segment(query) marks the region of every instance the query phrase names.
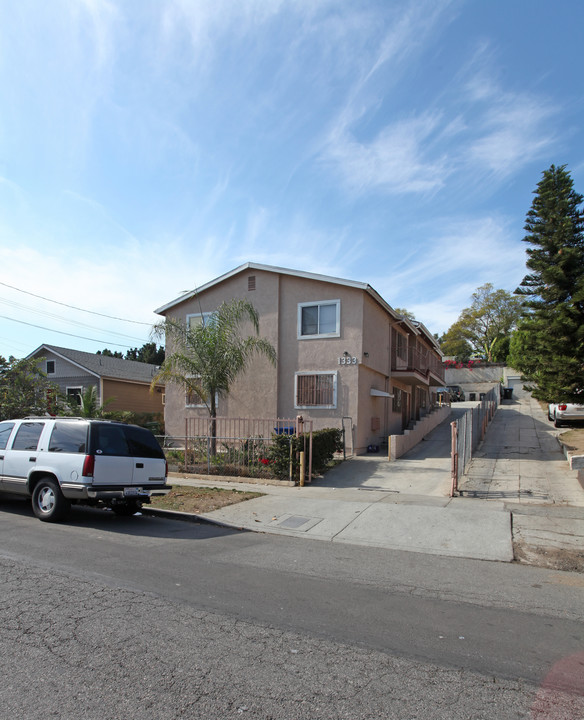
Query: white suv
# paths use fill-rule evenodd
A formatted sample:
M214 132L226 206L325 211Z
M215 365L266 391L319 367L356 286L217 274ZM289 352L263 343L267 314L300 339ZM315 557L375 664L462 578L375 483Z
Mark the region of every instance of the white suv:
M165 495L172 489L167 484L167 466L163 452L153 434L145 428L121 423L81 418L31 417L0 422L0 491L31 497L33 512L42 521L58 521L66 516L72 504L77 503L111 508L117 515L131 515L139 511L143 503L149 503L151 495Z

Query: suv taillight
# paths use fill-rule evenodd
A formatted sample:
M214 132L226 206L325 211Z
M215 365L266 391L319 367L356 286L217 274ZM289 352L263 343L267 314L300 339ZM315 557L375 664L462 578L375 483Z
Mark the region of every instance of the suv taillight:
M559 410L562 411L566 411L567 409L567 405L565 404L559 404L558 407Z
M94 471L95 458L94 455L86 455L84 461L82 473L83 477L93 477Z

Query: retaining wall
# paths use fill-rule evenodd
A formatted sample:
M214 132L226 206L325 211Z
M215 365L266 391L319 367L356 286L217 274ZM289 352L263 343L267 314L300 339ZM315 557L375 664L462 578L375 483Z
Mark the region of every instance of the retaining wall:
M388 460L395 460L404 454L420 442L432 430L447 418L451 412L451 407L448 405L444 405L429 414L416 423L413 429L404 431L404 435L393 435L389 437Z

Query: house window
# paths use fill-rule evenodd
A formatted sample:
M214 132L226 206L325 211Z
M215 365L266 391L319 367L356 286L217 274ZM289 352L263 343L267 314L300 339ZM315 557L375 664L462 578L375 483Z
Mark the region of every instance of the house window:
M188 314L186 317L186 322L187 328L191 329L199 325L207 325L209 320L212 316L212 313L198 313L196 314Z
M337 400L337 372L317 372L315 373L296 373L295 378L295 408L297 409L318 407L323 408L336 408Z
M249 276L248 277L248 291L255 291L256 287L256 277L255 275L251 275Z
M340 337L340 300L334 300L332 301L324 301L305 303L298 304L298 339L326 337Z
M67 399L71 400L75 399L77 405L81 405L82 387L67 387L66 389Z
M186 392L185 397L185 407L202 408L206 408L207 406L204 399L201 395L195 388L191 388ZM215 395L215 405L217 408L218 402L218 392ZM197 383L200 379L200 378L193 376L194 383Z
M399 332L396 332L396 353L399 358L407 362L407 338Z
M47 375L56 373L55 372L55 360L51 360L46 362L46 373Z
M402 390L394 387L393 389L393 393L392 408L393 412L401 412L402 408Z

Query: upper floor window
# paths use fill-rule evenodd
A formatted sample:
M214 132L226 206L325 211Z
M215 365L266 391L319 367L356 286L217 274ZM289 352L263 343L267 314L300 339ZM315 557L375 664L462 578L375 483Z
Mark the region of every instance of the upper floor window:
M46 362L46 371L47 375L50 374L54 374L55 372L55 362L54 360L50 360Z
M330 337L340 337L340 300L333 300L331 301L321 301L315 302L299 303L298 308L298 339Z
M195 314L187 314L186 318L186 322L187 328L191 329L196 327L198 325L207 325L209 321L212 316L212 313L199 313Z

